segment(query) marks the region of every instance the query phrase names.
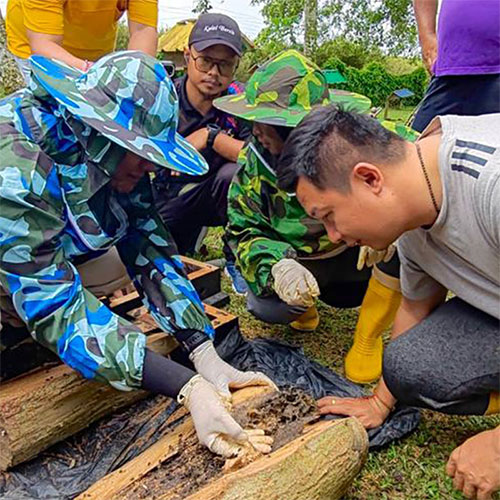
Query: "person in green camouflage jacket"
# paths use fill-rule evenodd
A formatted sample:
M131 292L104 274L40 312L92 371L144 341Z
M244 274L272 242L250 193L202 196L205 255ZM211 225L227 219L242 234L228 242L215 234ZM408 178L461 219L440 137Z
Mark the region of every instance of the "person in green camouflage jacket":
M196 175L207 171L207 164L191 145L177 134L178 104L175 90L162 65L155 59L140 52L124 52L104 56L86 74L59 62L39 56L32 56L32 79L30 86L0 101L0 286L11 305L6 308L18 315L36 341L56 353L62 361L87 378L107 383L119 390L145 389L178 398L190 411L200 440L213 451L227 456L237 453L242 443L249 442L262 451L270 451L269 443L263 432L245 431L231 418L226 406L230 386L274 384L261 373L238 371L220 359L213 345L214 331L197 294L187 277L175 245L154 207L149 173L165 168ZM145 304L161 329L173 335L188 353L196 372L146 349L146 338L139 328L115 314L85 288L75 264L100 254L112 247L116 248Z
M320 321L314 302L317 296L325 303L338 307L353 307L362 304L353 346L346 360L346 376L357 382L368 382L380 376L382 352L381 332L391 324L400 299L399 284L399 262L392 248L383 253L366 248L349 248L343 243L331 244L322 223L309 217L294 196L278 188L275 167L289 133L312 108L334 102L349 110L368 112L371 103L366 97L351 93L329 90L324 76L317 66L297 51L287 50L261 66L249 80L244 94L219 98L213 105L227 112L253 122L253 138L240 154L239 162L241 166L230 187L229 198L227 237L237 257L237 262L250 290L247 297L248 310L266 322L288 324L299 330L313 331ZM385 126L406 138L415 139L417 134L402 125L384 121ZM373 272L364 263L375 264Z

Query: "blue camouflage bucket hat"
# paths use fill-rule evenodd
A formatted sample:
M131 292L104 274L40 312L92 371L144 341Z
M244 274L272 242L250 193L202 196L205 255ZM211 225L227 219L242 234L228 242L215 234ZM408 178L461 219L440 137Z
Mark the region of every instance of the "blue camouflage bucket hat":
M194 147L176 132L177 128L179 107L175 88L162 65L152 57L139 51L123 51L110 54L100 59L85 73L58 61L40 56L30 56L33 76L56 101L71 114L93 128L120 146L158 165L191 175L200 175L208 171L207 163Z

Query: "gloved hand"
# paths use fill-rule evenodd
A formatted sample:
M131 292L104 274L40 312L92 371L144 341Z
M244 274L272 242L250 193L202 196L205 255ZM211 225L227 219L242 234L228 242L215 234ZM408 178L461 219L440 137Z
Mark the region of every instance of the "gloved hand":
M243 372L236 369L221 359L215 349L212 341L206 341L195 349L189 356L195 367L197 372L214 385L217 391L224 397L230 399L231 397L230 388L240 388L255 385L268 385L278 391L277 387L271 379L262 373L253 371Z
M199 441L215 453L227 457L236 456L244 446L250 446L263 453L270 453L273 439L265 435L263 430L259 429L244 430L229 414L227 406L212 384L198 374L189 380L180 391L177 399L179 403L187 407L190 412Z
M386 262L390 261L394 254L396 250L396 245L392 242L386 249L380 250L376 250L368 246L361 246L359 250L359 255L357 265L357 270L361 271L365 265L368 267L370 267L382 261Z
M304 306L309 307L313 305L315 297L319 296L320 292L318 284L312 273L302 265L293 259L283 259L272 266L271 272L274 279L274 289L281 300L290 305L295 306Z

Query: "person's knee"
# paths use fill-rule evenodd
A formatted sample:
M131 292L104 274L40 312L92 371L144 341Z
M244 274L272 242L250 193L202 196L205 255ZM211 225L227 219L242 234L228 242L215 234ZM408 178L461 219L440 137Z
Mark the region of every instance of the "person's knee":
M273 296L267 297L258 297L250 291L247 294L247 310L258 319L267 323L274 324L288 324L298 318L303 311L295 311L296 308L289 306Z
M235 174L239 167L237 163L226 163L217 171L216 176L214 182L214 188L219 190L223 190L227 191Z
M417 396L421 391L422 380L428 379L426 374L425 361L421 359L412 341L411 336L407 335L403 335L391 342L384 350L383 363L383 375L384 381L392 394L398 401L411 406L416 402Z

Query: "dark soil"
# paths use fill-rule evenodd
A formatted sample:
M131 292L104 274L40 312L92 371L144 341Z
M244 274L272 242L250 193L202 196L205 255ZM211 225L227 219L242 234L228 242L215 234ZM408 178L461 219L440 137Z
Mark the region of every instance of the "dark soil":
M213 454L205 447L199 443L195 435L187 438L181 445L179 453L148 474L129 489L124 495L123 499L154 499L170 490L172 500L179 500L188 496L222 474L226 459ZM242 404L233 415L243 428L259 428L274 437L273 451L281 447L301 435L306 424L317 419L317 410L315 400L300 389L289 387L281 389L280 393L264 396L256 401L252 400L252 406Z

